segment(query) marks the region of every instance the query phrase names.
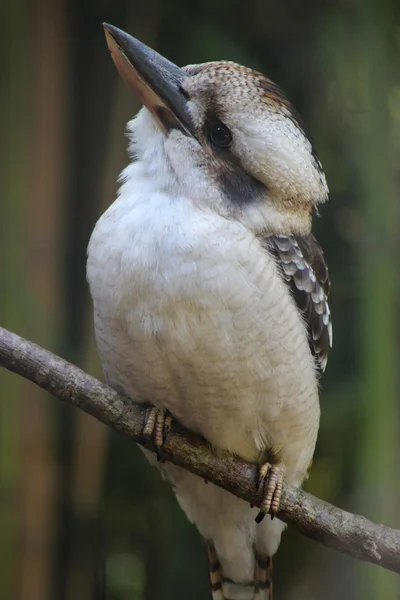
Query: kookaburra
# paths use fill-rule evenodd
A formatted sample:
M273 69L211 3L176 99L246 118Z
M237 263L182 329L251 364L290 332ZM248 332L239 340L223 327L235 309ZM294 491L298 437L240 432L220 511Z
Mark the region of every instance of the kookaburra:
M131 164L123 171L118 198L99 220L89 242L87 274L94 306L95 334L107 383L137 401L151 406L145 427L162 450L162 428L171 417L203 437L219 452L228 452L260 466L260 482L266 487L262 511L274 514L277 510L283 481L299 487L305 478L313 456L319 424L319 376L325 368L331 339L331 324L328 303L329 279L321 248L311 233L312 215L327 198L328 190L323 170L296 112L278 87L259 72L230 62L212 62L179 68L142 43L112 25L105 25L106 40L120 75L145 106L129 124ZM259 511L233 495L169 463L159 465L166 478L171 481L181 507L208 543L212 592L214 600L266 599L271 597L270 560L278 548L284 524L276 518L255 519Z

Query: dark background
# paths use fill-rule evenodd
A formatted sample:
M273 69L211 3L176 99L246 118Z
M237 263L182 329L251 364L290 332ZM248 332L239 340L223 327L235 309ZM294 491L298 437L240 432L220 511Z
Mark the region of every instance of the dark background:
M86 246L95 221L116 196L116 177L127 161L124 124L140 108L119 80L105 43L101 22L106 20L133 34L179 64L219 59L235 60L258 69L280 84L301 114L316 143L331 191L330 202L322 207L314 229L325 251L333 283L331 303L334 322L334 344L324 381L321 430L312 474L306 489L326 500L390 526L400 527L399 287L400 17L400 2L380 0L301 1L153 0L139 2L124 0L1 0L2 51L0 58L0 324L62 355L96 376L101 376L92 330L91 306L85 279ZM131 441L118 436L84 414L65 406L16 376L0 372L0 599L10 600L205 600L208 591L203 543L181 513L169 489ZM332 599L399 600L400 578L375 567L361 563L288 531L275 560L276 597L280 600Z

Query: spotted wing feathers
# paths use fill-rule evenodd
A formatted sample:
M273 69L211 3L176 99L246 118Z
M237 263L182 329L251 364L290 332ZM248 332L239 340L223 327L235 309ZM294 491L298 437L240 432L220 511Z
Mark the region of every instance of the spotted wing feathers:
M326 369L329 348L332 346L332 325L328 299L330 288L329 272L325 262L322 250L314 236L310 234L305 236L286 236L274 235L266 237L266 244L268 249L275 257L284 279L290 288L297 305L303 316L308 328L309 341L310 347L322 372Z

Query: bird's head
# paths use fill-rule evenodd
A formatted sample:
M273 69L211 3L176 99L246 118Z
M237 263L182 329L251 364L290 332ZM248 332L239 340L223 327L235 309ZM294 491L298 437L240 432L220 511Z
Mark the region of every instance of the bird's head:
M105 25L107 43L123 80L146 107L132 123L133 149L136 155L148 163L149 170L163 169L169 174L165 179L165 185L188 194L194 202L201 203L227 218L237 219L256 233L304 234L310 231L312 213L318 204L327 198L328 190L322 167L295 111L278 86L257 71L229 62L213 62L180 68L126 33L110 25Z

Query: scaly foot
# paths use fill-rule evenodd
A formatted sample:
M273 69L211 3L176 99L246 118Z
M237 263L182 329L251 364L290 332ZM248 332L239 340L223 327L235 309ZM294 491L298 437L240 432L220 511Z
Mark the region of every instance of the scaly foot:
M149 407L147 410L143 431L143 437L148 440L153 439L156 448L156 452L158 461L164 461L164 445L172 423L172 419L171 415L160 410L155 407Z
M283 488L284 474L284 469L282 465L273 465L267 462L260 466L257 484L257 490L263 485L264 491L263 499L260 507L260 511L255 520L258 524L261 522L266 514L270 513L273 519L279 508Z

